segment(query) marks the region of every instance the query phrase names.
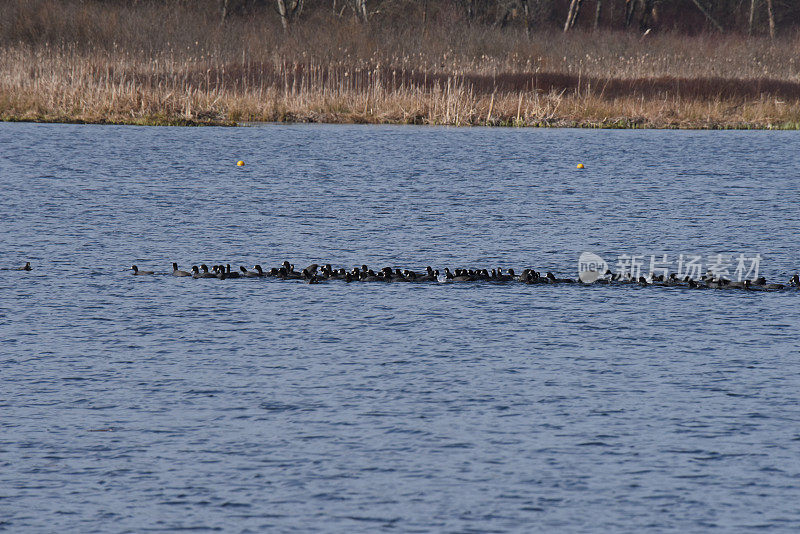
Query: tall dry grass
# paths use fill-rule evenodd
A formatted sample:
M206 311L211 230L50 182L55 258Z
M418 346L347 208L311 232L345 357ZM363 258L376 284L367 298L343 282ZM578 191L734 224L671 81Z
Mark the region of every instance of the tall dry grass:
M269 11L220 22L214 1L165 4L161 2L109 3L73 0L10 0L7 17L0 19L0 118L8 120L222 124L249 121L377 122L467 125L483 124L690 127L797 127L800 123L800 60L796 57L800 36L785 36L779 41L716 36L638 35L619 33L537 33L528 38L522 31L464 25L455 12L441 11L424 27L394 22L368 25L318 14L300 22L286 35Z

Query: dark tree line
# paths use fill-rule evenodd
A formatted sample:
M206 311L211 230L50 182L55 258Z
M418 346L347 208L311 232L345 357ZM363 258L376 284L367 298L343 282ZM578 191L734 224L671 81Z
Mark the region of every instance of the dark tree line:
M389 16L394 23L423 24L433 22L443 13L460 17L466 25L478 24L499 27L518 26L528 31L558 28L566 32L575 28L592 29L614 29L643 32L654 31L671 31L689 33L711 32L775 35L777 31L800 28L800 1L796 0L218 0L221 17L240 16L258 10L273 10L286 30L302 17L325 12L340 18L351 18L360 22L385 21Z

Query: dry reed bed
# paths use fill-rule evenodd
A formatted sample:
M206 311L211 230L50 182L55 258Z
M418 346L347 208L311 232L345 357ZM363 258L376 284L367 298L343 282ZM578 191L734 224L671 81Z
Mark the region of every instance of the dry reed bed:
M211 11L187 7L165 8L153 3L115 4L42 0L9 0L8 16L0 21L0 119L155 124L230 124L246 121L308 121L480 125L484 124L631 127L800 127L800 36L786 36L776 41L728 36L637 35L621 33L535 33L529 38L519 30L464 26L459 20L440 17L422 30L412 25L360 25L331 19L305 20L286 35L264 13L220 23Z
M502 125L719 128L724 127L797 127L800 122L800 83L772 80L681 79L675 78L614 79L542 72L487 75L466 73L451 75L375 65L371 68L320 64L310 59L303 63L291 63L280 59L270 63L234 62L227 65L207 60L169 58L104 57L60 49L35 50L24 47L4 50L0 57L0 118L7 120L66 121L154 124L229 124L245 121L296 121L398 123L462 125Z

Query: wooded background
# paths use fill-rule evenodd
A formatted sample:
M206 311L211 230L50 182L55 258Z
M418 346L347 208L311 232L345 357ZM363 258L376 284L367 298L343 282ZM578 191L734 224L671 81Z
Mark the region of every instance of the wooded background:
M338 17L352 17L362 22L391 20L411 24L425 24L439 17L461 17L466 24L479 24L497 27L515 25L524 27L528 30L560 28L566 31L576 27L591 29L609 28L644 32L649 31L674 31L691 34L707 31L746 33L766 33L774 37L776 32L794 29L800 25L800 2L793 0L218 0L218 7L221 18L272 8L286 28L303 16L312 16L322 11L328 11Z

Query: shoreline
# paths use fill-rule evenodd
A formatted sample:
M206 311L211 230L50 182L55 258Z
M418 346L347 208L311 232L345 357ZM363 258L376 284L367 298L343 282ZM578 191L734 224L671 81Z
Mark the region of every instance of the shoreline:
M564 119L541 120L528 122L506 121L495 120L484 123L459 124L430 122L407 122L399 121L344 119L327 119L319 120L318 116L310 117L297 116L280 120L247 120L243 121L187 119L183 117L157 118L114 119L110 118L86 119L71 117L40 117L0 116L0 122L11 123L94 125L168 127L217 127L240 128L275 125L310 124L343 125L367 125L422 126L458 128L508 128L541 129L559 128L566 129L632 130L728 131L733 130L783 131L800 131L800 122L761 123L757 122L703 123L662 123L632 118L625 118L603 121Z

